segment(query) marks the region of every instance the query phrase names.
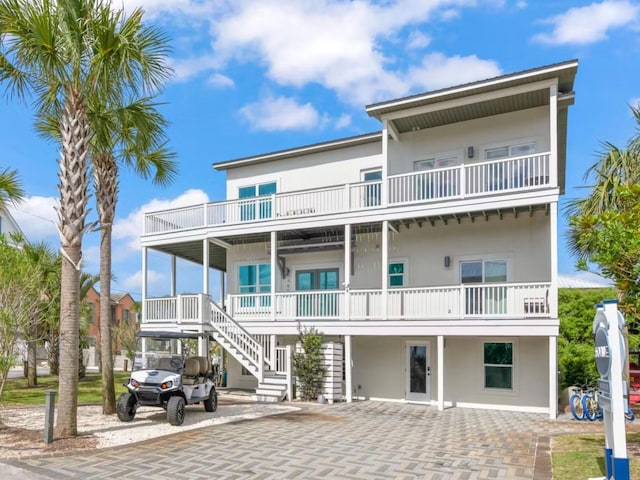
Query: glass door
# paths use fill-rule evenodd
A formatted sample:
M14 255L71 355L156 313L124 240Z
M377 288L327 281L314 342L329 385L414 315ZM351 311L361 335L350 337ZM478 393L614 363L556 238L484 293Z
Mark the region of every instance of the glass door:
M507 286L491 286L490 283L503 283L507 282L507 260L497 259L499 260L489 260L467 261L461 262L461 283L465 285L465 315L488 315L507 314L506 308ZM468 285L470 284L483 284L480 286Z
M298 316L307 317L334 317L338 315L339 311L338 304L339 298L337 292L325 293L319 292L322 290L338 290L339 273L338 269L315 269L313 270L300 270L296 272L296 291L309 292L298 296L297 310Z
M411 342L406 344L406 400L413 401L427 402L430 401L430 372L429 349L429 344L421 342Z
M381 183L377 183L370 185L366 185L365 189L364 207L373 207L381 205ZM379 182L382 178L382 171L379 170L362 171L362 180L366 182Z

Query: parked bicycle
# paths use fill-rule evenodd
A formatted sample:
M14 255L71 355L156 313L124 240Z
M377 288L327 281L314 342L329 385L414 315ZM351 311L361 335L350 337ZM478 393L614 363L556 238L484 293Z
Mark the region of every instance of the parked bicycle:
M584 384L577 388L574 392L570 397L569 402L571 412L573 416L576 420L581 421L586 419L583 399L589 388L587 384Z
M593 390L585 392L582 398L583 405L582 406L583 413L585 418L591 421L603 418L604 410L599 401L600 391L595 387ZM635 420L635 415L627 403L627 409L624 414L627 421L632 422Z

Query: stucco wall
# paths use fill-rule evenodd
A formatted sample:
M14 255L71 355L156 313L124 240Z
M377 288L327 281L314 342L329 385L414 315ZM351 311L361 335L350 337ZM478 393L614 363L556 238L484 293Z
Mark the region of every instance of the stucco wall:
M538 337L502 338L501 341L513 341L515 349L514 362L514 388L512 392L484 390L483 385L483 360L482 355L483 341L496 339L491 338L447 337L445 345L445 401L457 404L507 405L525 407L548 408L548 339ZM380 398L392 400L404 400L406 387L405 369L406 343L411 340L419 340L415 337L393 337L353 336L352 340L353 354L353 384L356 396L368 398ZM432 400L437 400L437 343L435 338L424 337L419 339L430 343L430 395Z
M399 234L390 233L389 250L389 260L402 259L407 260L406 286L454 285L459 283L459 261L491 257L509 259L509 282L550 281L550 219L541 211L532 215L522 214L516 219L513 214L506 214L501 221L496 215L488 220L478 219L473 223L467 218L459 224L452 220L445 226L441 221L432 226L427 222L420 228L414 224L409 230L402 228ZM357 235L353 260L354 270L351 280L351 288L381 288L381 236L379 232ZM276 291L295 291L295 270L322 268L339 268L339 288L344 281L344 250L333 250L328 252L300 253L286 256L286 265L291 270L287 278L282 279L279 270L276 276ZM270 263L270 257L266 243L235 246L228 250L229 281L229 293L237 293L238 264L247 263ZM450 267L444 267L444 256L451 256Z

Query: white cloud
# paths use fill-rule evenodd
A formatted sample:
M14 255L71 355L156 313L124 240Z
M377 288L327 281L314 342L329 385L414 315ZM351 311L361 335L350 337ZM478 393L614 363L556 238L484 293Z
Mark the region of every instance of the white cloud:
M234 87L235 85L234 81L230 78L222 74L218 73L213 73L208 79L208 83L213 86L223 88L227 88Z
M57 199L53 197L32 196L27 198L21 204L9 207L9 211L14 218L29 241L35 243L42 241L50 242L59 239L57 227L58 218L54 207L57 203Z
M123 279L117 281L118 287L128 292L135 292L136 294L142 290L142 271L139 270ZM150 268L147 272L147 285L149 290L155 289L159 285L167 279L167 275L164 274Z
M187 206L191 205L208 203L209 199L207 194L201 190L197 189L190 189L173 199L153 199L137 209L130 212L126 218L117 218L113 227L113 237L114 243L123 244L123 249L114 245L113 250L120 256L124 257L127 253L131 253L140 251L140 237L143 232L144 213Z
M253 129L269 131L291 130L310 129L316 127L321 123L323 118L310 103L300 104L293 99L281 96L278 97L268 96L259 101L247 105L240 110L241 115L249 122Z
M540 43L552 45L572 44L583 45L594 43L606 39L608 31L634 23L638 20L638 15L640 11L640 6L632 3L627 0L609 0L598 3L594 3L583 7L574 7L562 14L551 17L541 22L552 25L552 31L548 33L541 33L534 36L533 40Z
M523 9L527 8L528 4L526 1L522 0L516 2L516 7L519 9Z
M421 66L410 69L408 77L413 85L432 90L465 83L477 80L491 78L499 75L502 73L500 68L496 62L488 60L483 60L474 55L463 57L459 56L447 57L440 53L433 53L425 57Z
M219 67L219 62L212 58L207 56L202 56L202 57L182 59L172 59L170 63L174 71L174 79L178 82L186 82L203 73L208 72Z
M409 35L408 40L407 49L421 49L425 48L430 44L432 40L430 36L419 31L414 31Z
M344 114L339 117L335 123L335 128L337 129L341 129L347 127L351 124L352 119L350 115L346 114Z

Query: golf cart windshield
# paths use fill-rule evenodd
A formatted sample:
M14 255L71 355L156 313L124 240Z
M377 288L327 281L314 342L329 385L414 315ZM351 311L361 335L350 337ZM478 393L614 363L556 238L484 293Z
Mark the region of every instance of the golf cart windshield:
M180 339L172 338L156 338L146 337L137 339L135 357L133 367L133 371L142 370L161 370L181 373L183 366L183 357L180 351L182 351Z

